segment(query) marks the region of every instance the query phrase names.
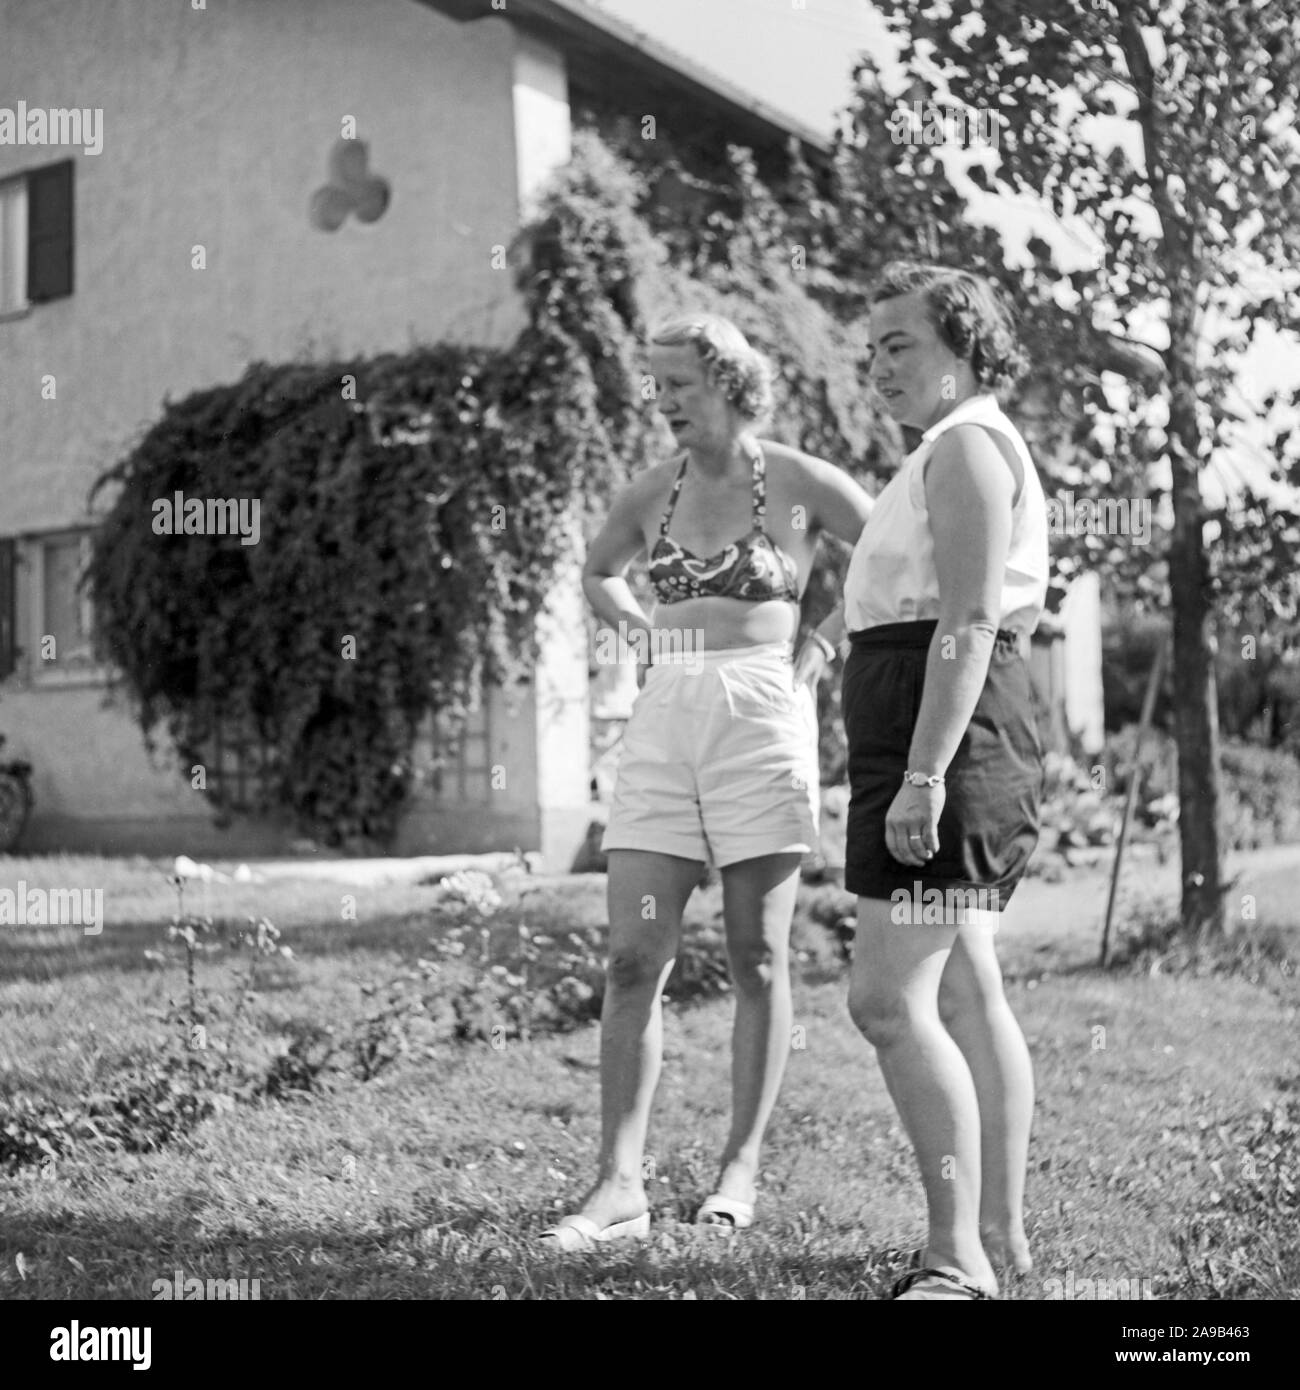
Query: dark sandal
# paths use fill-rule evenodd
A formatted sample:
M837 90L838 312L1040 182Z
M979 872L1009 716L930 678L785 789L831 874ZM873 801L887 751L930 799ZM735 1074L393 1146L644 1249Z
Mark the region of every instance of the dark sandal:
M995 1297L972 1283L946 1271L929 1268L918 1268L905 1273L894 1285L889 1298L897 1299L923 1279L935 1279L974 1300L988 1300Z

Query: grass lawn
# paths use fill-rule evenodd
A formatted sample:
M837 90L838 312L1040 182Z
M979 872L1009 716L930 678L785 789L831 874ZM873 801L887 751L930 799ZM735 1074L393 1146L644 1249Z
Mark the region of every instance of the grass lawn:
M84 1150L0 1177L0 1298L149 1298L154 1280L258 1278L261 1298L878 1298L923 1236L920 1180L870 1050L846 1018L844 981L827 934L807 913L830 889L805 889L796 928L796 1041L766 1150L758 1226L729 1238L685 1224L710 1187L728 1116L729 999L667 1007L665 1070L650 1134L654 1234L647 1244L563 1258L533 1249L535 1232L572 1206L589 1180L598 1136L597 1027L521 1042L439 1044L402 1059L372 1080L341 1079L328 1093L231 1107L160 1150L138 1153ZM1300 1106L1296 975L1271 966L1248 975L1094 968L1104 877L1086 872L1057 885L1032 880L1001 943L1011 1000L1033 1051L1039 1095L1028 1196L1035 1272L1005 1290L1009 1299L1049 1298L1053 1280L1145 1280L1152 1297L1259 1299L1300 1297L1295 1142L1281 1126ZM5 928L0 948L0 1098L21 1090L71 1102L161 1049L167 1030L159 1015L183 987L183 971L145 960L162 942L176 899L160 871L143 861L0 859L0 884L103 886L106 926L98 938L59 928ZM270 916L295 955L263 966L247 1024L258 1037L272 1040L301 1020L345 1025L364 1016L363 982L382 980L423 953L440 926L433 885L348 886L313 878L211 887L206 908L219 917ZM535 880L501 915L546 932L604 922L603 876ZM1256 893L1260 919L1296 947L1300 926L1293 888L1299 855L1245 860L1239 891ZM1165 891L1168 877L1135 867L1123 914L1132 919L1142 893ZM697 893L688 913L692 931L708 930L720 905L716 888ZM222 955L199 965L201 983L228 989L237 968ZM201 886L186 905L205 910Z

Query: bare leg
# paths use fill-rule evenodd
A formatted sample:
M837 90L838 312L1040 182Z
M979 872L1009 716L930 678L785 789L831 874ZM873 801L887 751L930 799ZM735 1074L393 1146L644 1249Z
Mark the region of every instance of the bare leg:
M584 1198L579 1212L601 1228L637 1217L647 1209L642 1166L649 1115L662 1063L662 989L675 961L683 907L701 877L702 862L646 851L614 850L609 853L608 895L610 942L602 1020L601 1049L602 1138L597 1179Z
M955 925L895 924L889 900L860 898L849 1002L853 1019L875 1048L885 1081L916 1152L928 1205L929 1239L922 1258L925 1266L960 1270L967 1279L992 1292L997 1288L996 1277L982 1247L979 1233L980 1171L980 1120L974 1083L962 1053L939 1019L938 985L958 931Z
M717 1190L728 1197L753 1203L761 1140L777 1097L790 1049L792 1010L789 964L789 934L798 887L799 853L763 856L722 869L727 952L736 1002L732 1049L733 1111L731 1129L722 1156Z
M980 1207L980 1228L984 1247L990 1258L1025 1275L1033 1266L1024 1229L1024 1188L1034 1097L1032 1066L1025 1040L1005 998L995 944L999 914L972 910L958 935L939 986L939 1015L965 1057L973 1078L980 1112L982 1184Z

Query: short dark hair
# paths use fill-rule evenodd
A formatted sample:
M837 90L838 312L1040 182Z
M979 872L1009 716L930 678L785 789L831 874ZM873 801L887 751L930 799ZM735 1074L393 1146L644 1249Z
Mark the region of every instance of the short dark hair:
M922 293L931 323L949 349L970 362L978 385L1001 395L1023 376L1029 362L1018 341L1013 313L1005 297L989 280L969 272L920 263L897 261L885 266L874 287L871 300L872 304L911 293Z

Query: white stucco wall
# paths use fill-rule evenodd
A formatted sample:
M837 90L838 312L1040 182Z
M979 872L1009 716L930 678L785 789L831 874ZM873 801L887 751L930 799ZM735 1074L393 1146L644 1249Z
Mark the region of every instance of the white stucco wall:
M211 0L202 11L175 0L0 0L0 105L102 107L102 153L75 152L75 293L0 323L0 535L19 536L85 524L90 483L154 420L164 399L238 377L249 362L400 350L422 341L508 342L523 321L510 272L492 257L517 231L521 201L569 150L563 59L551 50L520 40L503 17L459 25L410 0ZM31 686L18 675L0 695L0 727L36 766L35 846L133 847L166 830L190 852L252 852L262 831L246 824L215 833L202 798L177 777L166 756L152 766L124 709L105 709L100 685ZM472 806L423 804L401 841L410 852L539 844L550 804L577 822L574 787L580 779L585 804L586 706L574 683L569 644L561 643L538 692L564 691L565 712L539 734L537 706L526 719L496 720L487 761L513 763L516 773L502 793ZM380 220L323 233L309 221L309 200L328 179L327 159L349 116L369 148L370 168L389 182L392 202ZM67 150L0 145L0 179L65 158ZM40 399L45 374L56 379L56 400ZM194 246L205 248L206 269L192 268Z
M1065 632L1064 649L1064 676L1066 720L1071 733L1078 738L1085 753L1096 754L1102 750L1105 741L1101 627L1100 574L1089 570L1074 580L1064 601L1062 611Z
M531 212L537 192L555 168L568 161L571 153L571 129L566 73L562 55L528 36L518 35L516 42L513 83L517 186L521 211L525 217Z
M156 413L164 397L236 377L252 359L399 349L437 336L503 342L519 326L509 272L491 267L491 247L511 239L517 216L512 100L514 35L503 19L460 26L409 0L224 0L198 12L175 0L0 0L0 102L103 108L103 153L76 155L75 292L0 326L0 461L6 534L79 520L88 483ZM391 206L373 225L351 218L334 234L315 230L308 221L309 198L327 179L327 157L349 114L370 148L371 167L392 185ZM0 145L0 178L64 157L61 150ZM58 400L40 400L40 377L55 374ZM206 247L207 269L190 268L194 245Z
M584 839L590 813L590 699L585 601L581 587L581 536L576 524L573 530L576 560L555 574L548 604L538 628L539 656L531 698L532 721L536 734L533 756L539 823L539 848L546 864L555 869L568 869ZM571 128L566 67L561 52L522 35L516 36L513 84L517 192L521 222L533 214L539 193L556 168L570 159Z

